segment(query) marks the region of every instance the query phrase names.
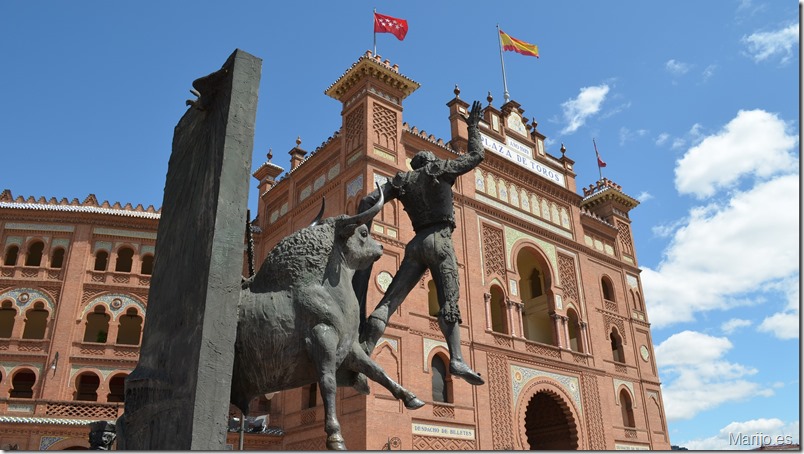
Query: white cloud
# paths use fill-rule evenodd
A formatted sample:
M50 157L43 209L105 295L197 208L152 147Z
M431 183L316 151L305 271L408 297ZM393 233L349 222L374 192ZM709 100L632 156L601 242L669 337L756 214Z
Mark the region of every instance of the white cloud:
M644 202L653 198L653 195L646 191L642 191L639 195L636 196L636 199L640 202Z
M749 320L733 318L721 324L721 330L726 334L731 334L738 329L750 326L753 323Z
M705 68L702 74L703 79L704 83L706 81L714 75L716 68L717 70L717 65L713 64L711 64Z
M656 328L679 322L693 320L695 311L723 310L745 304L760 303L766 299L760 291L780 293L779 282L798 274L798 250L799 208L795 195L799 193L798 175L786 175L759 184L746 192L736 192L727 203L694 207L680 227L670 226L663 233L674 230L672 240L663 254L663 260L656 269L643 268L642 278L651 321Z
M705 138L697 145L689 149L682 158L677 161L675 172L675 182L677 190L683 194L694 194L700 198L710 196L718 189L731 186L744 176L751 175L762 178L767 178L777 173L795 171L799 165L793 153L798 140L796 135L788 133L788 126L776 115L760 110L740 111L721 131Z
M799 312L778 312L764 319L758 328L759 331L771 333L776 337L783 340L788 339L797 339L799 336L799 329L800 317Z
M634 140L646 136L649 132L648 130L644 129L631 130L631 129L625 127L621 127L619 133L620 145L624 145L626 142Z
M753 58L755 62L761 62L777 55L781 56L781 63L787 63L794 56L793 47L799 43L799 24L796 23L779 30L768 32L759 32L743 37L742 41L748 46L747 52Z
M582 88L578 96L563 103L564 117L568 124L561 132L561 134L568 134L573 132L585 124L586 119L600 111L601 106L610 90L609 85L603 84L604 85L587 87Z
M718 434L710 437L680 442L679 445L692 450L746 450L758 448L760 443L771 444L786 444L799 442L799 420L791 423L786 423L777 418L761 418L743 422L732 422L720 430Z
M665 67L671 74L678 75L682 75L687 73L691 69L691 65L674 59L672 59L666 62Z
M723 357L734 346L726 337L715 337L695 331L684 331L673 335L656 347L655 351L657 364L664 379L663 390L666 414L668 421L690 419L699 413L716 407L727 402L741 401L752 397L773 395L773 390L744 379L748 376L756 374L757 370L743 365L726 361Z
M664 145L670 138L670 135L667 133L662 133L658 135L654 143L658 146Z

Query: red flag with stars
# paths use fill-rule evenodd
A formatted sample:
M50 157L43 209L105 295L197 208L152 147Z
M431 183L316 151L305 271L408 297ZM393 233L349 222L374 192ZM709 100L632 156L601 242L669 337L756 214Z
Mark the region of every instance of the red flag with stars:
M400 41L404 39L408 31L408 25L406 20L384 15L374 12L374 33L391 33L399 39Z

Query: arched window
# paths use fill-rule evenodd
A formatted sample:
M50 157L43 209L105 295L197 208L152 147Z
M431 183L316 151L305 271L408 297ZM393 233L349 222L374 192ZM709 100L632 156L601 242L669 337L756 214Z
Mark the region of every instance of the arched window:
M6 251L4 259L4 266L16 266L18 258L19 252L19 247L16 245L11 245Z
M5 300L0 308L0 338L10 338L12 335L16 317L18 311L14 308L12 300Z
M437 317L439 313L440 308L437 295L437 291L433 280L428 280L428 312L430 316Z
M64 248L59 247L52 250L50 261L50 267L55 269L59 269L63 267L63 264L65 252Z
M109 392L107 395L107 402L124 402L124 382L127 375L125 374L119 374L112 377L109 382L108 389L109 387Z
M603 299L610 301L615 301L615 295L611 281L606 277L601 278L601 283L603 294Z
M569 341L571 350L578 352L582 352L582 343L581 339L579 317L574 309L571 308L567 310L567 318L568 316L567 324Z
M44 247L44 243L41 241L34 241L28 248L27 256L26 257L25 266L40 266L42 258Z
M635 423L633 407L631 398L629 394L625 389L621 389L619 396L620 403L622 415L623 426L626 427L631 428L635 427Z
M492 331L503 333L509 333L506 312L506 307L505 296L502 290L499 286L493 285L490 290L491 298L489 303L490 305Z
M613 328L610 334L611 342L612 355L614 362L625 363L623 344L622 339L615 328Z
M129 308L124 315L119 316L119 325L118 336L116 342L117 344L134 345L138 345L140 341L140 337L142 329L143 320L138 314L136 309L132 308Z
M518 253L516 263L519 276L519 286L524 306L523 319L523 333L526 339L537 342L554 345L554 326L549 314L551 307L546 290L550 287L549 276L549 271L546 267L544 260L540 259L536 251L526 247Z
M25 324L22 339L44 339L47 325L48 312L44 307L44 303L40 301L35 303L33 308L28 310L26 314Z
M142 256L141 270L141 274L146 275L151 275L153 272L154 255L149 254Z
M317 406L317 393L318 395L317 387L317 383L313 383L303 387L302 390L302 409L306 409L313 408Z
M133 260L133 256L134 252L131 248L123 247L118 250L116 262L115 267L115 272L131 272Z
M447 368L444 360L441 355L437 354L433 356L431 361L432 389L432 398L434 402L452 403L452 380Z
M108 252L103 250L96 251L94 269L96 271L106 271L108 263Z
M99 304L95 308L93 312L87 315L87 319L85 333L83 341L86 342L106 343L109 327L109 322L110 316L105 311L105 307Z
M634 292L634 299L635 309L640 311L644 311L644 306L642 302L642 300L639 293L638 292Z
M10 390L9 397L14 398L27 398L29 399L33 397L33 388L36 381L36 376L33 371L26 369L22 369L15 373L12 378L12 386Z
M86 372L79 375L76 382L75 400L80 401L97 401L98 399L97 391L100 384L100 378L95 374L90 372Z

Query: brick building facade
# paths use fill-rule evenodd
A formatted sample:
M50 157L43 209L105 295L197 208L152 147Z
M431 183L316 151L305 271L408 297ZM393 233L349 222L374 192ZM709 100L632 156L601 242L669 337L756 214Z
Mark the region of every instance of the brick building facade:
M389 375L428 403L419 410L407 410L384 389L373 384L369 397L344 387L338 390L338 415L349 449L670 449L662 398L628 213L639 203L606 178L578 191L572 162L562 146L560 158L546 151L536 123L521 116L524 111L514 100L495 108L489 98L480 126L486 151L486 161L454 184L457 228L453 235L459 265L462 350L467 362L485 377L486 385L475 387L449 376L447 348L434 316L438 309L432 280L427 273L392 318L373 356ZM112 418L122 410L118 400L121 379L136 366L138 336L143 322L158 215L152 208L99 204L92 195L84 203L13 198L7 190L0 198L0 245L3 249L0 278L0 445L16 443L29 449L63 447L87 433L81 418ZM268 160L253 173L258 182L258 214L253 224L257 259L263 258L281 238L311 222L326 197L326 216L355 212L360 199L378 183L408 169L411 156L426 149L443 158L455 157L467 147L466 115L469 107L457 88L446 105L451 137L442 141L402 121L403 100L420 86L400 73L398 67L367 52L324 92L342 104L342 126L311 154L296 140L288 173ZM277 393L267 402L255 402L284 433L247 436L246 448L296 450L324 449L323 406L315 385ZM414 235L408 218L397 200L387 203L372 225L373 234L384 246L384 255L374 266L368 294L369 310L379 301L402 260L405 245ZM98 261L106 252L106 267L101 270Z

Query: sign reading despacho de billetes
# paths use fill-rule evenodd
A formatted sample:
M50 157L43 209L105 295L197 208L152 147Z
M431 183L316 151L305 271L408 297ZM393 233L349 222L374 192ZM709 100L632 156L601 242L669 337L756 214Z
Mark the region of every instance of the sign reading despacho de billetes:
M412 433L418 435L447 438L473 440L475 439L475 430L472 428L466 428L417 423L412 423Z
M490 151L533 172L538 175L550 181L563 187L567 187L563 173L535 160L512 148L486 135L481 133L482 141L485 149Z

